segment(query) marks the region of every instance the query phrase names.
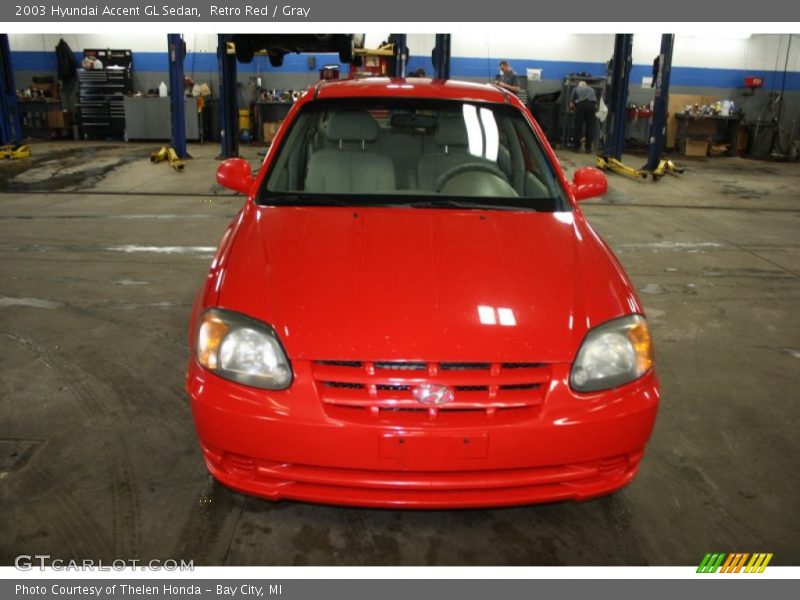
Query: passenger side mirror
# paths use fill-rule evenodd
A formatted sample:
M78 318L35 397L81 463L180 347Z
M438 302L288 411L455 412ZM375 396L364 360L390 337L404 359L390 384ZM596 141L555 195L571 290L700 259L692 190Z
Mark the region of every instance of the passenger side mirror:
M592 167L584 167L576 170L573 177L572 189L575 199L579 201L604 195L607 191L607 180L603 172L596 168Z
M252 174L252 170L250 164L247 160L240 158L232 158L223 161L217 171L216 179L218 183L224 187L228 188L246 195L250 195L253 190L255 179Z

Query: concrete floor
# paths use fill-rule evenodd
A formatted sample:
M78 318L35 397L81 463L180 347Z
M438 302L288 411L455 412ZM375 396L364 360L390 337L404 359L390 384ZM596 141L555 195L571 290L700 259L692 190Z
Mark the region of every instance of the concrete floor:
M614 248L641 293L654 333L664 401L640 476L622 492L597 501L494 510L411 512L327 507L288 502L274 504L236 494L212 482L202 463L183 386L188 310L195 291L203 281L213 248L242 201L214 184L216 145L190 147L195 158L182 174L147 162L148 145L64 143L35 145L32 160L0 163L0 540L0 564L9 564L17 554L46 554L63 558L185 558L200 564L419 565L694 565L709 551L774 552L773 564L800 564L800 475L798 471L798 369L800 357L800 236L800 166L721 158L691 161L685 175L655 183L612 177L607 197L583 205L592 223ZM561 161L569 171L593 158L563 151Z

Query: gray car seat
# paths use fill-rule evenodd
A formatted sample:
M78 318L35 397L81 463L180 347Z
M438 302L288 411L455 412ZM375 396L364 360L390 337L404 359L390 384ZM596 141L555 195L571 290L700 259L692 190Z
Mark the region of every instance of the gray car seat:
M313 193L381 193L396 191L394 166L390 158L371 150L379 134L379 124L364 110L343 110L332 113L324 129L325 137L330 147L314 152L309 159L305 182L305 191Z

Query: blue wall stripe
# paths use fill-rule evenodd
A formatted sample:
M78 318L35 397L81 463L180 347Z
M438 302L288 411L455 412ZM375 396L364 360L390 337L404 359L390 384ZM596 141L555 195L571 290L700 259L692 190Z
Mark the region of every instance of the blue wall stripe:
M671 85L712 88L743 88L744 77L759 76L764 78L764 87L768 89L780 88L783 77L783 71L763 71L690 67L672 67ZM331 53L315 54L286 54L283 67L273 68L266 57L257 55L251 64L239 64L239 73L306 73L319 70L325 64L339 64L338 55ZM527 68L541 68L543 80L559 80L570 73L587 72L598 76L605 73L605 62L591 62L529 60L511 60L512 65L518 73L523 74ZM491 58L453 57L451 61L451 76L456 77L471 77L492 80L497 71L498 60ZM42 73L54 73L57 69L55 53L43 51L12 51L13 66L16 71L36 71ZM134 72L166 72L168 68L167 52L133 52ZM193 52L188 54L184 66L187 74L217 71L218 67L216 54L212 52ZM423 67L429 75L433 74L431 58L423 56L411 56L409 62L409 72ZM641 85L641 78L652 75L652 67L648 65L634 65L631 74L632 86ZM800 91L800 72L792 71L786 74L786 91ZM316 64L314 68L308 68L308 58L314 56ZM344 73L347 68L343 65L339 65ZM80 52L75 55L80 60Z
M43 75L46 72L53 72L57 70L57 64L55 52L31 51L12 51L11 56L12 66L15 71L41 71Z

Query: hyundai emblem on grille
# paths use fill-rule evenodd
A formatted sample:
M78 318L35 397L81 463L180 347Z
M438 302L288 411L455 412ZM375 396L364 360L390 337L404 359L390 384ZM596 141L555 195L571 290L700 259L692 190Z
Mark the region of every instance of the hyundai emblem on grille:
M421 384L414 387L412 392L415 399L423 404L434 405L440 405L449 403L453 401L455 396L453 390L449 387L445 385L429 384Z

